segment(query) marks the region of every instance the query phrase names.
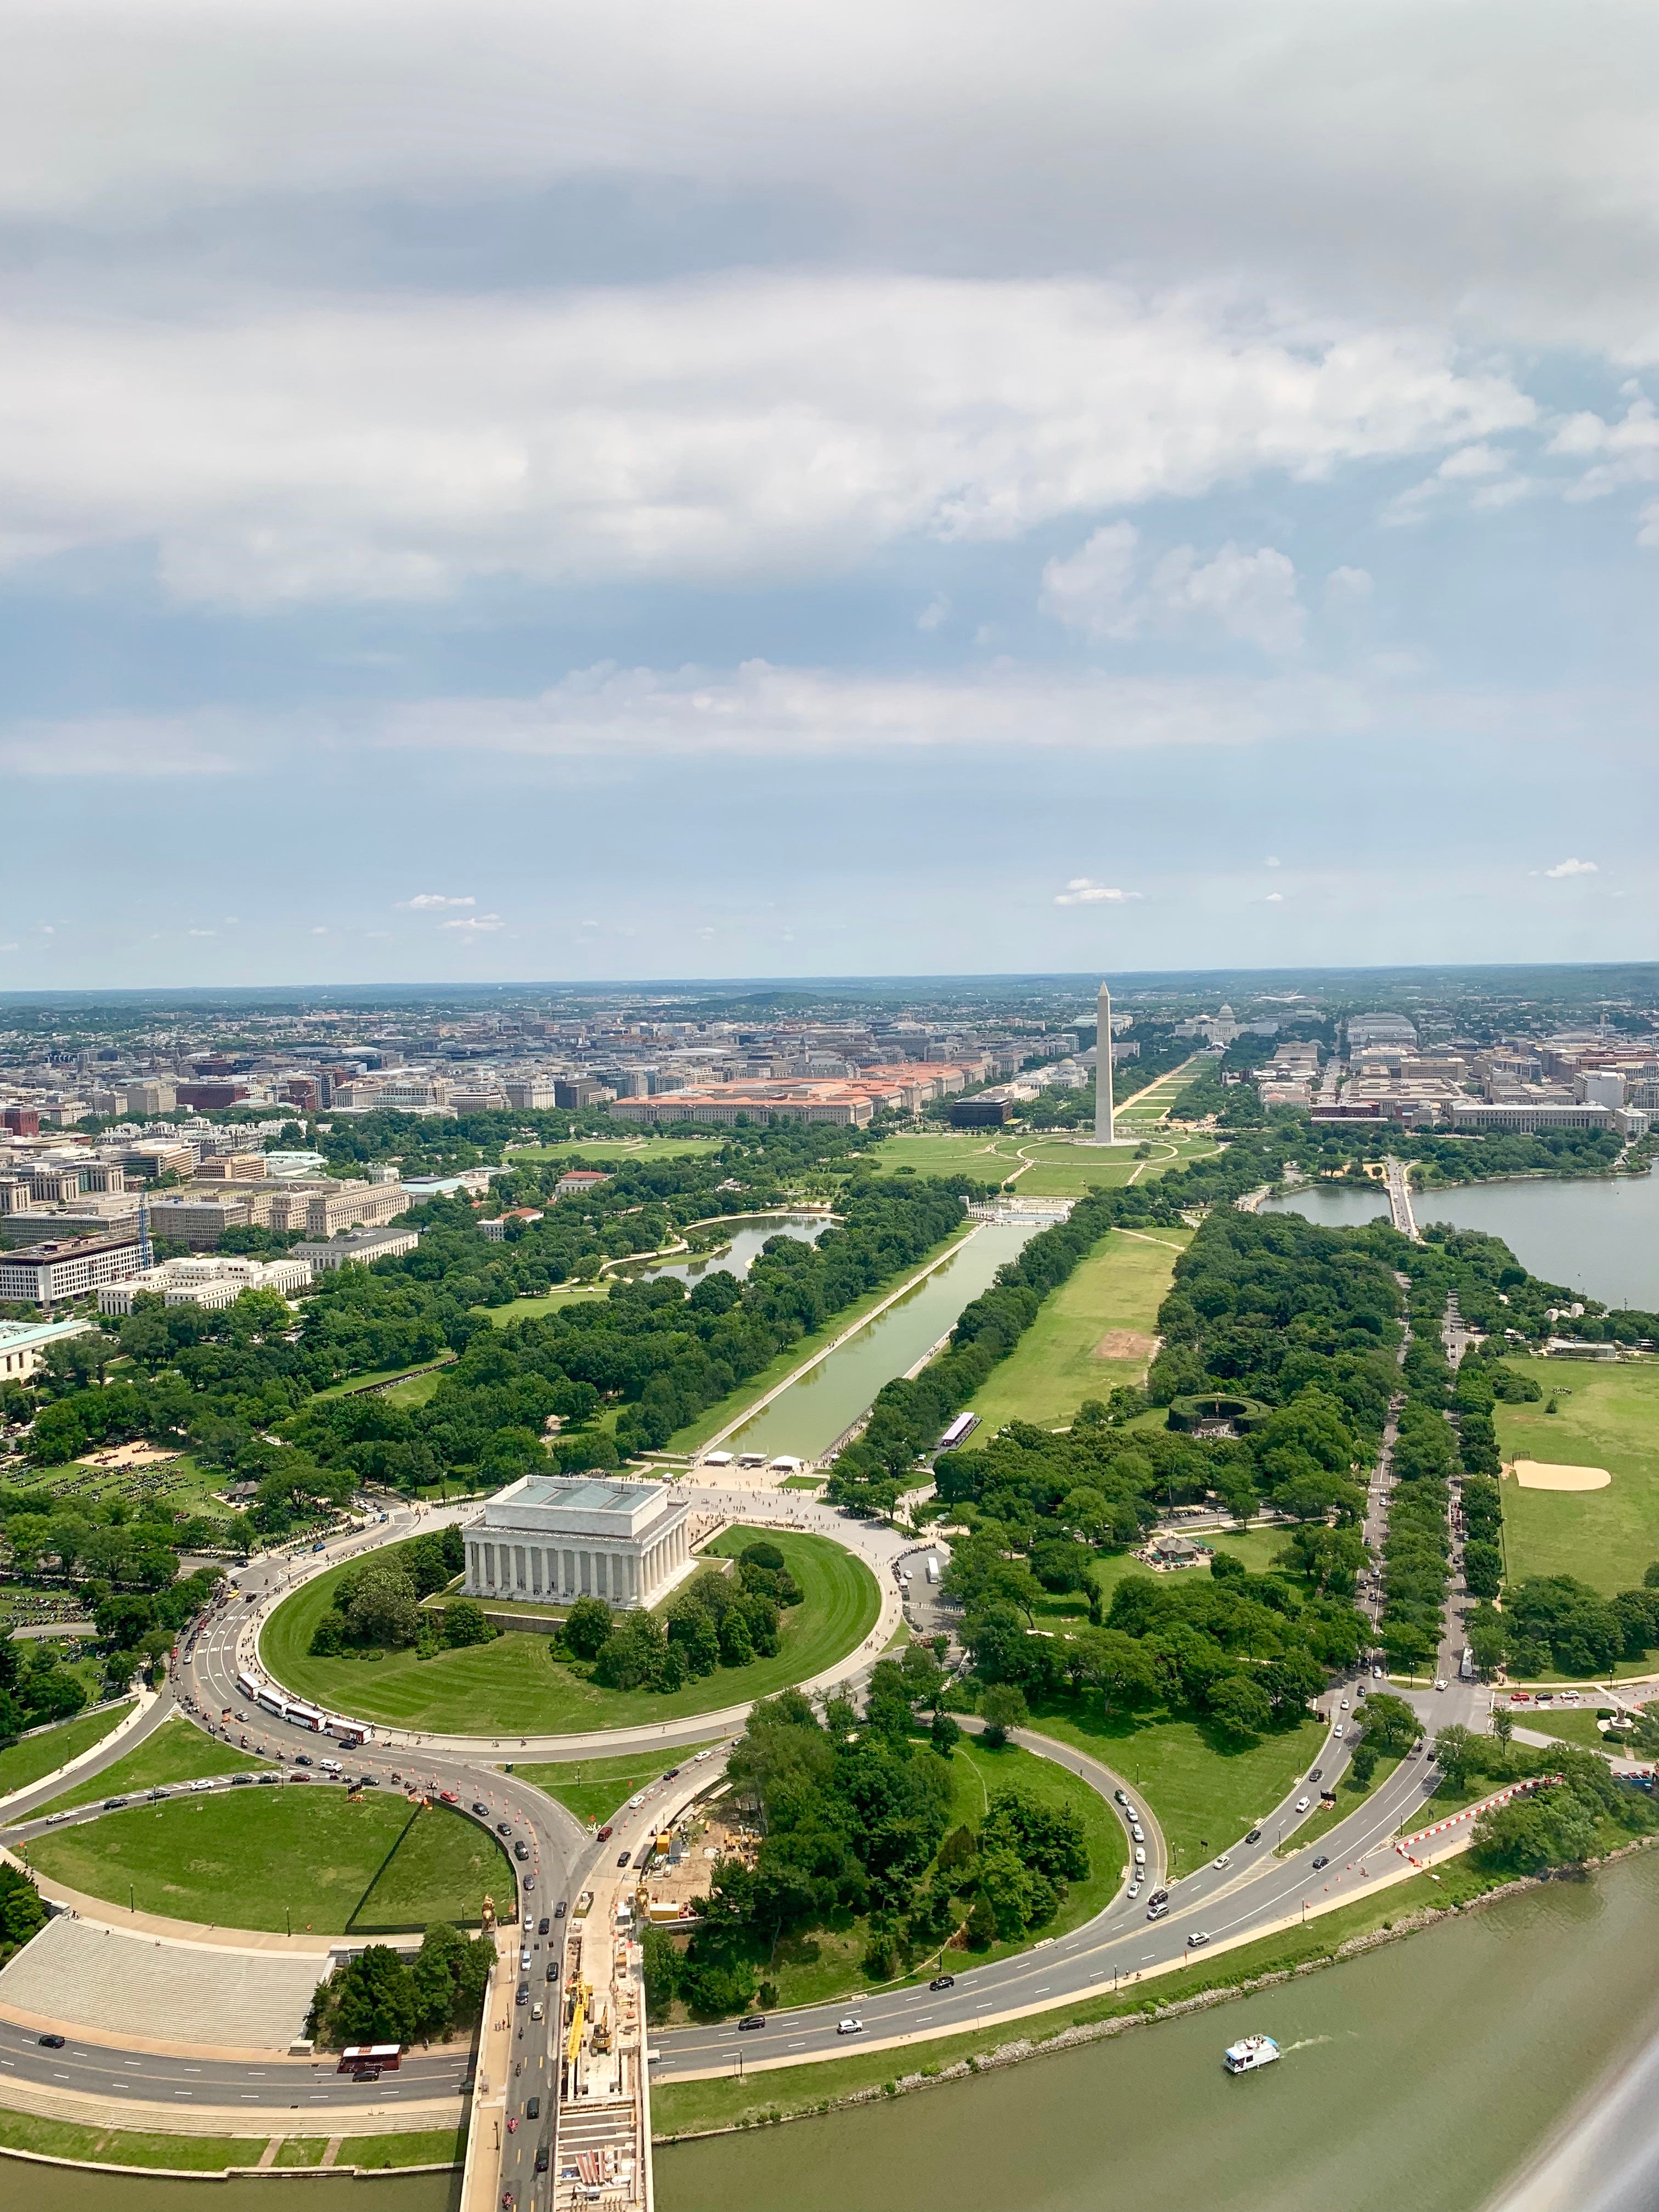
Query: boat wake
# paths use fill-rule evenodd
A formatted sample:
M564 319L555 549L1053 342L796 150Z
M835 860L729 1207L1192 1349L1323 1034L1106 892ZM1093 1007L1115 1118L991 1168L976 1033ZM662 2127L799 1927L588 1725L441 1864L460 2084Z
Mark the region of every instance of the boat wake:
M1284 2055L1290 2055L1299 2051L1330 2043L1334 2039L1330 2035L1321 2035L1300 2039L1281 2048Z

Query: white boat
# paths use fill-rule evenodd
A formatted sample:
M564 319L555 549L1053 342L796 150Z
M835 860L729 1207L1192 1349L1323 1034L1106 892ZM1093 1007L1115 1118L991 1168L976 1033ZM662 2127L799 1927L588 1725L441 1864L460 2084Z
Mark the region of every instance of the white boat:
M1269 2035L1258 2034L1244 2037L1225 2049L1224 2056L1226 2070L1234 2075L1256 2070L1278 2060L1282 2055L1277 2042Z

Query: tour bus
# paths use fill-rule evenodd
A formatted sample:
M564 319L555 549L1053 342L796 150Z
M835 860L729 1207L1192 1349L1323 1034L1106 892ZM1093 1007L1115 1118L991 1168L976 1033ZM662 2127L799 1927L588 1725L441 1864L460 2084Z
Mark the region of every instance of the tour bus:
M963 1412L957 1416L945 1429L939 1441L939 1449L949 1449L961 1444L979 1425L979 1416L970 1412Z
M342 2052L337 2069L338 2073L356 2073L371 2069L378 2071L398 2070L400 2065L401 2045L397 2043L348 2046Z

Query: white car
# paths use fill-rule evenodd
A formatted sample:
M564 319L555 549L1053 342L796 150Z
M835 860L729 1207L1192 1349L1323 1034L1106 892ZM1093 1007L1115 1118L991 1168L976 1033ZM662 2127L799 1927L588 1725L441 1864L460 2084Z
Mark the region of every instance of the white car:
M1127 1886L1127 1895L1131 1899L1138 1898L1140 1893L1142 1885L1139 1880L1135 1880Z
M1445 1679L1437 1679L1434 1685L1436 1691L1443 1692L1448 1687Z
M1342 1711L1349 1709L1350 1700L1346 1697L1340 1698L1340 1706Z
M1295 1810L1299 1814L1307 1812L1310 1808L1311 1799L1304 1794L1296 1801Z
M213 1781L210 1778L199 1778L191 1782L189 1786L191 1791L199 1793L211 1790L214 1785Z
M863 2033L862 2019L856 2016L847 2016L839 2021L836 2032L841 2037Z
M1345 1726L1339 1722L1333 1729L1333 1738L1340 1739L1345 1736Z
M1132 1824L1131 1832L1133 1839L1138 1843L1144 1843L1145 1839L1144 1831L1139 1823Z
M331 1774L337 1774L343 1771L342 1763L337 1759L327 1757L324 1757L319 1759L318 1764L321 1770Z
M1224 1852L1212 1860L1212 1866L1218 1869L1224 1869L1231 1866L1231 1854Z
M637 1794L629 1800L630 1809L637 1809L643 1806L646 1801L646 1793L642 1792Z

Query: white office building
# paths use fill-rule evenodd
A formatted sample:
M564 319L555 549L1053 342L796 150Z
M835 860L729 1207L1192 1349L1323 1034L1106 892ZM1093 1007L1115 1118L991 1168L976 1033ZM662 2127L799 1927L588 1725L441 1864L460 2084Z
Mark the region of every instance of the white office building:
M689 1509L667 1486L586 1474L532 1475L523 1477L486 1503L482 1521L467 1528L465 1593L481 1601L502 1598L565 1603L592 1595L623 1611L653 1605L696 1565L691 1546Z

